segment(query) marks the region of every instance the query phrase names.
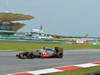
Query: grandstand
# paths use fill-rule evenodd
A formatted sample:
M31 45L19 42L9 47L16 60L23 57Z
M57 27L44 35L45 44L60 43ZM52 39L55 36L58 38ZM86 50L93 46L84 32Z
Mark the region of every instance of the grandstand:
M100 38L94 37L85 37L69 36L64 36L49 34L44 33L43 28L41 25L40 28L35 28L34 30L34 28L29 32L16 32L24 26L26 25L23 23L17 22L19 21L26 20L30 20L34 18L33 16L28 15L20 14L9 12L1 12L0 15L0 41L20 41L35 42L41 42L52 43L50 42L55 43L69 43L78 42L82 42L87 41L92 42L96 41L97 43L98 39L100 42Z
M0 38L7 37L8 37L8 38L13 36L17 31L25 25L26 24L18 22L16 21L26 20L30 20L34 18L35 17L33 17L29 15L19 14L8 12L1 12L0 15Z

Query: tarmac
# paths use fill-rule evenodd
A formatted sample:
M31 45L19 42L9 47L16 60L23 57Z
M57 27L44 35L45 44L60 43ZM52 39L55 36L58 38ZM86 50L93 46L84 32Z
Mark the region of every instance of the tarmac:
M42 58L28 59L24 59L24 60L16 58L16 57L15 55L19 52L5 52L1 51L0 54L0 73L1 75L5 75L11 73L19 72L32 71L42 69L51 68L63 66L76 64L87 63L95 61L100 61L100 51L99 49L95 49L89 50L91 49L87 49L85 50L65 50L64 53L64 57L62 58L52 58L46 59L48 58Z

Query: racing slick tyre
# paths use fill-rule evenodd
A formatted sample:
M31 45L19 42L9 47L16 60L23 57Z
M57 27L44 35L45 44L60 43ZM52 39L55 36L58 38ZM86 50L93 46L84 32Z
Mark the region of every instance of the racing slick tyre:
M63 58L63 53L58 53L57 58Z
M20 59L26 59L27 57L22 54L17 55L15 56L18 57Z

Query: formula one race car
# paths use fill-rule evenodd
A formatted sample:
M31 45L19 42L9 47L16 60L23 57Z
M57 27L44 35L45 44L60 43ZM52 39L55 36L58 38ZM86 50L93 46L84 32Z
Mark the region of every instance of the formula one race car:
M27 59L40 58L62 58L63 56L63 49L58 47L55 47L55 49L46 48L44 49L38 50L34 51L36 50L32 51L20 52L20 53L15 56L21 59Z

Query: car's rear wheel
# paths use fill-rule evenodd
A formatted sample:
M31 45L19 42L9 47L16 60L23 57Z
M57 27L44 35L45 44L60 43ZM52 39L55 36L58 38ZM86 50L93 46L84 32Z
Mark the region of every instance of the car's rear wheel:
M57 56L57 58L63 58L63 53L59 53Z

